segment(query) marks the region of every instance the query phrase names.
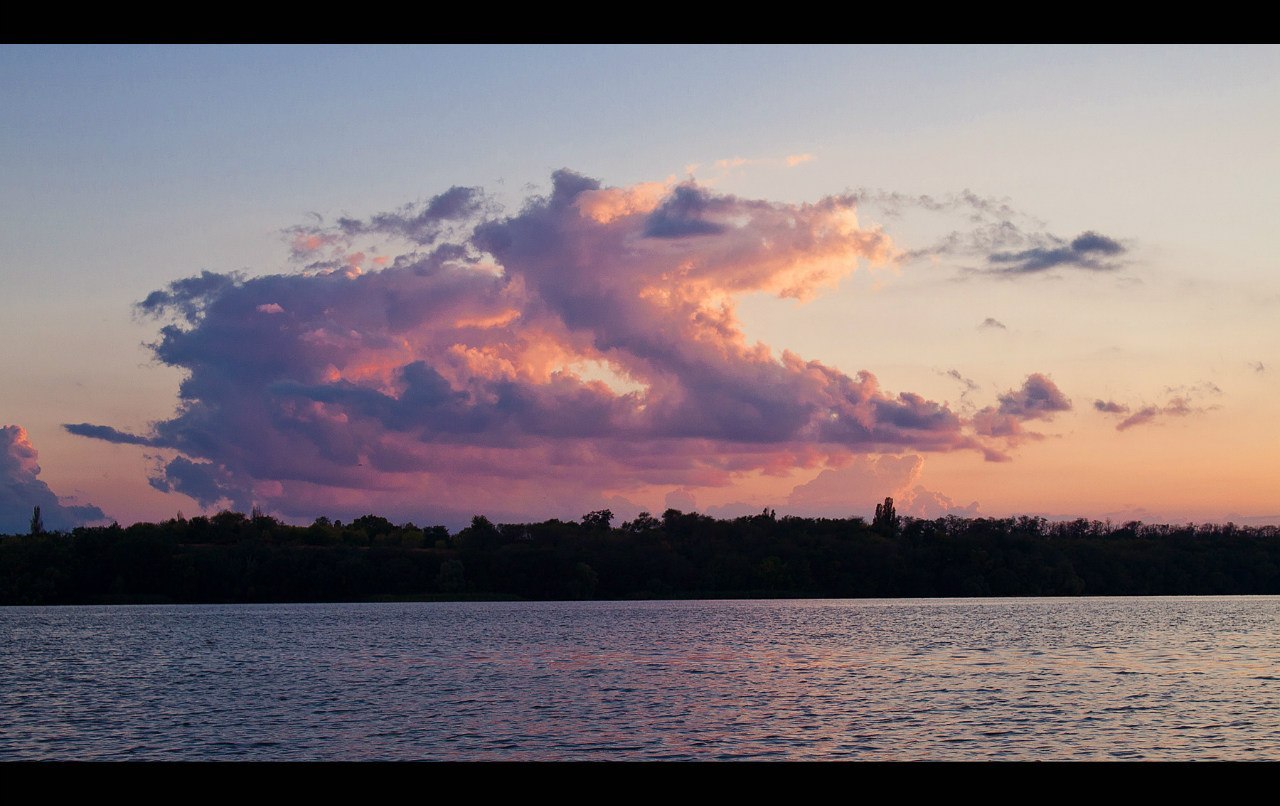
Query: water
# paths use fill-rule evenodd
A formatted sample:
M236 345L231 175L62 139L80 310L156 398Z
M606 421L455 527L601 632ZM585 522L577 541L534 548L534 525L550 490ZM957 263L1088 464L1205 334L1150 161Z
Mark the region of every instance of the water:
M741 759L850 760L1280 759L1280 597L1177 598L337 604L0 608L0 759L509 760Z

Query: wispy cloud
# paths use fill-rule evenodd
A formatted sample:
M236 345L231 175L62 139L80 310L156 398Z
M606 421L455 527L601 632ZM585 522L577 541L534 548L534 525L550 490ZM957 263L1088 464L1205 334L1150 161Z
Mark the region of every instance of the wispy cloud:
M1007 330L1006 325L999 321L991 317L987 317L978 327L981 329L994 329Z
M1130 428L1152 422L1158 417L1168 416L1182 417L1207 411L1210 407L1200 407L1192 406L1186 398L1176 397L1163 406L1148 405L1142 408L1122 420L1115 428L1119 431L1124 431Z
M1224 393L1215 383L1207 381L1189 385L1165 386L1164 393L1170 396L1164 405L1151 404L1143 405L1135 410L1128 405L1109 400L1094 400L1094 409L1104 414L1125 415L1116 425L1117 431L1124 431L1134 427L1151 423L1162 417L1183 417L1205 413L1219 407L1215 405L1199 405L1198 401L1206 397L1219 397Z
M1044 222L1017 209L1009 199L980 196L970 191L943 195L913 195L877 189L859 189L852 194L860 203L875 210L888 219L895 219L915 210L937 215L940 219L955 222L958 226L929 245L903 250L899 257L905 263L921 260L937 261L946 259L958 262L964 275L1011 277L1038 274L1061 268L1105 272L1120 270L1129 248L1115 238L1089 230L1069 240L1047 231ZM975 267L968 261L981 260L983 265Z
M953 368L942 373L946 376L951 378L962 384L965 388L965 393L976 391L979 387L977 383L971 379L964 376L957 370Z

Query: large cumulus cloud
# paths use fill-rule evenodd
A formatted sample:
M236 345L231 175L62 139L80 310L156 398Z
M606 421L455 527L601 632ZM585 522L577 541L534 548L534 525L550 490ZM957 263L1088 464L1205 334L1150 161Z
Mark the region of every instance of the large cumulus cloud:
M64 502L39 476L38 452L31 442L25 429L16 425L0 426L0 534L24 534L29 531L34 508L40 506L42 523L47 530L64 530L106 517L101 509L90 504L80 505Z
M865 263L887 262L900 253L884 232L858 222L855 195L792 205L717 194L693 183L613 188L569 171L559 171L549 194L529 199L516 215L501 215L478 188L454 188L419 206L292 231L299 271L253 277L207 273L170 284L139 303L142 312L168 318L152 347L160 362L186 370L176 414L140 435L88 423L67 426L78 435L173 450L150 481L157 489L183 492L206 506L263 504L289 516L381 506L386 512L510 512L521 517L572 512L594 497L657 485L693 489L726 484L740 475L820 467L868 452L975 450L1000 459L1019 422L1062 411L1065 398L1040 374L994 410L1014 431L977 427L945 404L911 392L886 392L870 372L849 373L746 339L736 317L735 299L752 291L808 299Z

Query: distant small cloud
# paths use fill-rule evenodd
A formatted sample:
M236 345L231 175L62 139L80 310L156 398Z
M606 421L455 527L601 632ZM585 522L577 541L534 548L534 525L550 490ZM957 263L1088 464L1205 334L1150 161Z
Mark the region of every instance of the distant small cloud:
M1117 431L1124 431L1133 427L1151 422L1161 413L1161 409L1156 406L1146 406L1118 423L1116 427Z
M815 158L814 154L807 153L801 154L789 155L784 159L788 167L794 167L798 165L813 161Z
M261 304L255 307L257 311L268 314L279 314L284 312L284 308L280 305L278 303L272 302L273 303Z
M1022 388L1018 390L1012 390L999 397L999 413L1012 415L1022 419L1049 419L1053 413L1067 411L1072 408L1071 402L1049 378L1039 373L1033 373L1027 377Z
M1165 394L1170 395L1199 397L1200 396L1220 396L1224 393L1221 388L1211 381L1205 381L1198 384L1173 386L1166 386L1164 390Z
M1007 326L1001 322L991 317L987 317L978 327L981 329L996 329L1007 330Z
M1255 372L1260 373L1265 372L1266 368L1262 362L1259 361L1250 363L1249 365Z
M971 379L964 376L957 370L953 368L942 374L953 379L965 386L966 392L976 390L979 388L978 384Z
M1146 405L1132 412L1129 406L1112 401L1095 400L1094 407L1097 411L1107 414L1126 415L1116 426L1116 430L1123 431L1142 425L1149 424L1163 417L1184 417L1203 413L1219 407L1194 405L1193 398L1199 396L1223 394L1218 387L1210 381L1192 386L1166 387L1166 392L1181 390L1185 393L1170 397L1164 405Z
M1105 413L1120 414L1129 412L1130 408L1126 405L1110 401L1104 401L1100 399L1094 401L1094 408L1098 411Z

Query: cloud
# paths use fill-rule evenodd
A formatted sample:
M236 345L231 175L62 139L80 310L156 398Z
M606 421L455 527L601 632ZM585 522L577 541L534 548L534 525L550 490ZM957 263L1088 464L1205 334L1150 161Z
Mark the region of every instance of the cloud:
M416 244L427 245L435 243L447 230L447 225L453 222L466 221L482 211L486 204L485 196L480 188L455 186L422 204L407 205L394 212L381 213L373 216L367 221L348 218L338 219L338 225L343 233L349 236L367 233L396 234Z
M992 252L987 258L991 273L1007 275L1021 275L1038 273L1061 267L1083 269L1093 271L1114 271L1122 266L1113 259L1125 254L1127 250L1116 240L1089 230L1067 243L1051 237L1046 244L1015 252Z
M686 489L671 490L664 498L664 503L666 508L679 510L685 512L696 511L696 499L692 492Z
M1221 388L1208 380L1197 384L1173 386L1165 386L1164 393L1170 396L1164 405L1145 405L1130 413L1130 406L1112 401L1095 400L1094 407L1097 411L1108 414L1127 415L1116 426L1117 431L1124 431L1137 426L1151 423L1162 417L1183 417L1200 414L1218 408L1218 405L1203 406L1195 404L1197 400L1206 397L1220 397L1223 393Z
M1221 388L1211 381L1205 381L1198 384L1173 386L1166 386L1164 390L1165 394L1170 395L1196 397L1212 396L1216 397L1224 394Z
M953 368L942 374L959 382L965 387L965 391L962 395L975 391L979 388L978 384L971 379L964 376L957 370Z
M1004 439L1007 445L1014 446L1026 439L1043 439L1043 434L1026 430L1022 423L1034 420L1049 421L1058 413L1071 410L1072 403L1049 378L1039 372L1028 375L1020 389L1012 389L998 397L999 405L986 407L975 414L973 420L975 430L982 435ZM1007 458L1000 453L988 454L988 460L1001 462Z
M1023 420L1030 419L1050 419L1054 413L1071 410L1071 403L1052 381L1043 374L1033 373L1027 377L1021 389L1010 391L1000 396L998 412L1003 415L1011 415Z
M1150 405L1142 408L1136 412L1122 420L1115 428L1119 431L1123 431L1135 426L1149 423L1162 413L1162 409L1156 406Z
M707 192L692 184L686 184L675 188L672 194L647 219L644 234L650 237L671 238L722 233L727 226L710 219L718 209L723 210L725 206Z
M1249 363L1249 365L1255 372L1260 373L1265 372L1266 368L1262 361Z
M1130 411L1129 406L1111 401L1104 401L1099 399L1094 401L1094 408L1098 411L1105 413L1126 413Z
M746 339L735 313L739 296L761 292L810 299L861 266L889 263L900 251L885 232L860 223L852 194L797 205L721 194L690 181L615 188L567 170L554 173L549 194L530 197L516 214L504 215L476 188L456 188L395 212L290 230L301 271L255 276L203 273L151 293L137 309L163 322L151 348L158 361L184 371L176 414L139 435L85 422L65 427L80 436L174 451L151 475L154 488L188 495L207 507L226 500L243 509L252 502L286 515L378 511L421 519L468 510L515 518L580 515L584 503L619 495L651 501L664 490L723 486L750 474L784 475L792 470L842 464L866 452L975 450L1000 460L1011 435L910 391L887 392L868 370L854 374ZM1047 378L1035 374L989 412L1012 420L1041 419L1069 405Z
M860 189L851 195L861 203L892 219L902 216L908 210L923 211L950 222L956 227L930 245L902 251L900 259L905 263L921 260L937 261L943 258L962 259L978 258L986 264L983 268L964 267L964 274L1010 277L1041 273L1062 267L1100 272L1115 271L1123 267L1122 257L1129 251L1119 240L1093 231L1087 231L1068 241L1046 230L1044 222L1016 209L1008 199L980 196L968 190L942 196L905 194L877 189Z
M106 519L102 510L90 504L78 505L67 503L52 491L44 481L38 478L41 471L38 461L38 453L22 427L15 425L0 426L0 534L24 534L28 532L35 507L40 507L43 524L47 530L67 530L86 523Z
M1193 406L1185 397L1174 397L1165 405L1161 407L1152 405L1146 406L1127 417L1115 426L1118 431L1123 431L1136 426L1149 423L1160 417L1168 416L1179 417L1202 413L1216 407L1201 407Z
M824 470L809 482L796 486L786 501L786 510L827 517L872 516L877 504L882 503L885 497L894 497L896 510L901 514L927 518L936 518L947 514L974 515L979 509L976 501L962 508L946 495L928 490L919 483L925 463L924 457L919 455L865 455L856 457L844 468Z
M996 329L1007 330L1007 327L1001 322L991 317L987 317L978 327L981 329L988 329L992 328Z
M102 426L85 423L63 425L64 429L73 434L89 437L118 444L149 445L157 444L154 439L123 432L109 426Z

